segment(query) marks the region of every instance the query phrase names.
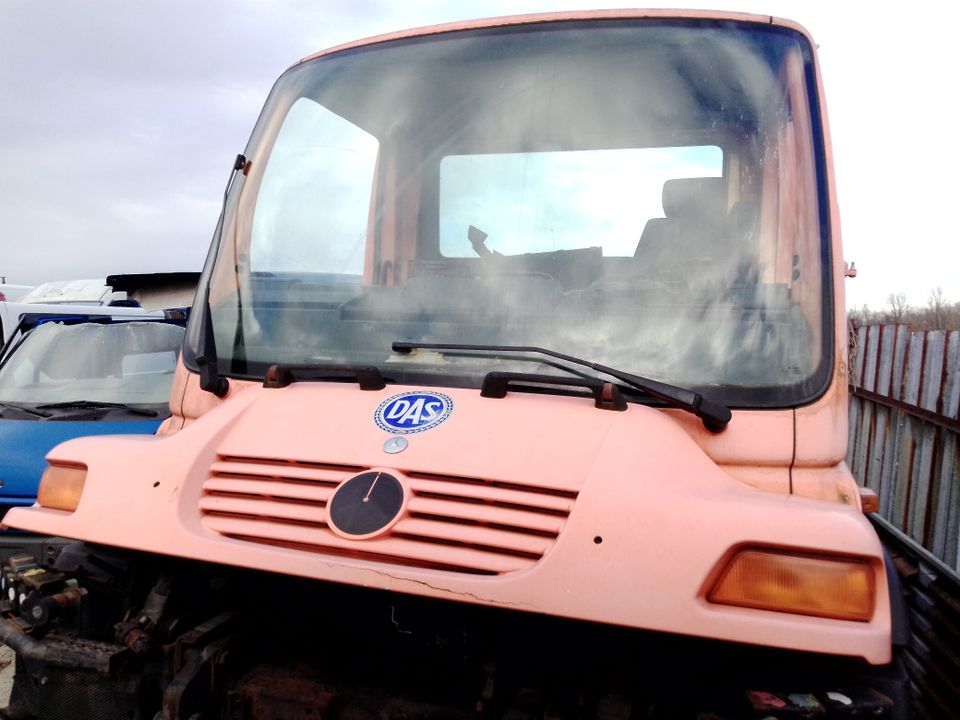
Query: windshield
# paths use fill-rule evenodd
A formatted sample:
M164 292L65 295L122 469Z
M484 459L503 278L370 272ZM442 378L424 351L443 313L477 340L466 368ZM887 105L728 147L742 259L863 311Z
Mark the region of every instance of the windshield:
M808 46L801 34L760 24L623 20L548 24L434 35L323 56L287 71L274 89L248 148L250 167L230 195L221 240L205 270L221 373L259 378L271 364L375 364L390 378L416 377L418 383L477 385L498 360L429 353L393 354L392 341L540 346L702 392L733 406L784 406L809 401L825 389L830 365L830 296L822 153ZM194 370L199 331L193 323L185 359Z
M0 367L0 402L34 407L41 404L84 401L143 406L159 406L167 403L184 329L176 325L158 322L140 322L67 324L47 321L27 334Z

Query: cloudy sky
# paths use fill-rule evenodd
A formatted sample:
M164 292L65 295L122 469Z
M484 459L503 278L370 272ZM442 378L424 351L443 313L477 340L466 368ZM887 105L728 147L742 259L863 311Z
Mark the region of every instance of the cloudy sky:
M0 0L0 274L19 284L129 272L198 270L203 262L232 160L245 144L267 92L278 75L300 57L344 41L407 27L477 17L576 8L634 6L609 0L569 2L521 0L404 1L190 0ZM931 289L941 286L947 299L960 302L959 143L950 139L956 126L956 31L960 6L936 4L851 3L778 0L717 3L697 1L693 5L778 15L804 23L819 44L835 150L846 257L855 261L861 276L848 283L848 306L883 307L889 293L904 292L912 304L924 305ZM685 4L657 2L661 8Z

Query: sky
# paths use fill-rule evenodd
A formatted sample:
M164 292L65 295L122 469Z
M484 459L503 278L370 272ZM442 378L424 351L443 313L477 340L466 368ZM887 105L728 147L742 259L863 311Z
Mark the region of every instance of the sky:
M10 283L32 285L49 280L104 278L107 274L199 270L206 256L232 160L242 150L274 79L299 58L349 40L410 27L471 18L566 9L637 6L609 0L569 2L527 1L355 0L351 2L279 0L43 0L0 0L0 274ZM847 282L847 307L883 308L890 293L904 293L912 305L924 306L931 290L940 286L947 301L960 302L960 226L955 220L960 202L960 144L949 140L956 127L956 34L960 5L919 2L913 4L818 2L791 0L740 0L734 4L696 1L693 6L786 16L808 27L818 45L832 134L846 260L855 261L859 276ZM683 7L691 4L660 1L656 7Z

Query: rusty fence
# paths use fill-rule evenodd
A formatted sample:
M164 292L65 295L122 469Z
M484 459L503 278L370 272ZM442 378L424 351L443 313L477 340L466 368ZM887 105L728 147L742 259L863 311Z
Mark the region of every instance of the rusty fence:
M881 517L954 570L960 570L960 386L960 331L911 332L905 325L861 326L852 337L850 403L850 438L847 461L858 481L878 492Z

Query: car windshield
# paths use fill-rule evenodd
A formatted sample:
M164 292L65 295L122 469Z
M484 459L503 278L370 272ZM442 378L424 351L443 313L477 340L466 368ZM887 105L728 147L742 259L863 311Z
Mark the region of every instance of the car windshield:
M259 378L271 364L376 364L388 377L416 377L419 383L475 385L504 358L458 358L449 353L394 354L392 341L539 346L704 392L729 405L770 407L806 403L824 390L830 365L831 307L822 144L809 48L803 35L785 28L751 23L638 19L540 24L429 35L325 55L293 67L276 84L247 149L249 164L229 195L220 239L205 270L221 373ZM192 323L185 359L193 370L200 340L199 322Z
M184 330L181 326L160 322L136 322L67 324L56 322L47 322L28 332L0 366L0 402L32 407L44 404L73 402L114 403L135 406L161 406L167 403Z

